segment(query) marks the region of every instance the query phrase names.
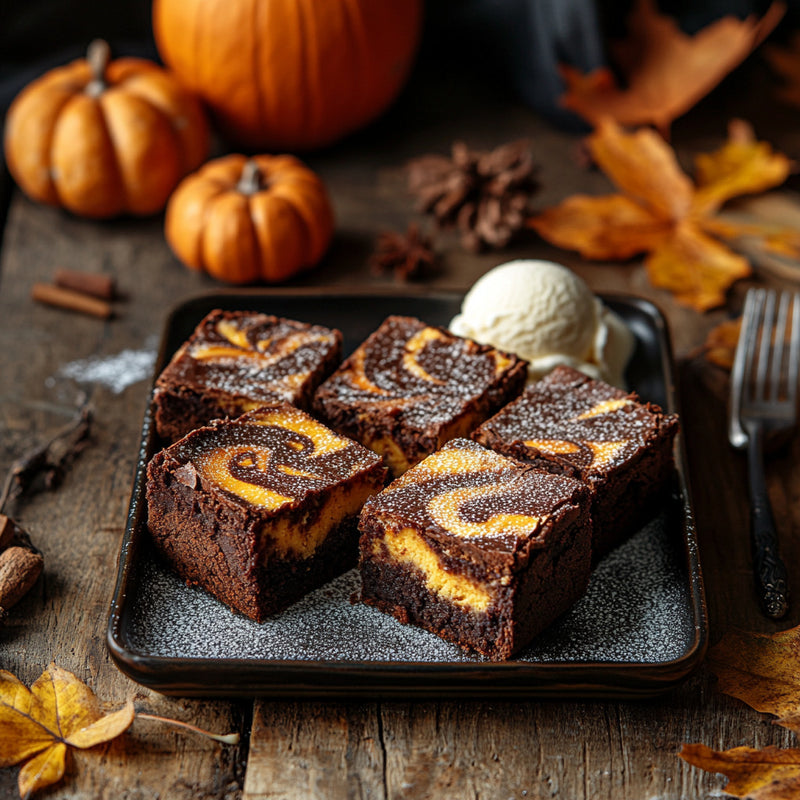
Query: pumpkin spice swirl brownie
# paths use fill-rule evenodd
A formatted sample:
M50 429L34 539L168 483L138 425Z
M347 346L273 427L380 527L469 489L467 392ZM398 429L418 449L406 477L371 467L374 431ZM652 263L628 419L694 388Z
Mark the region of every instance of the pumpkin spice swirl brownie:
M417 625L450 641L495 660L505 660L518 651L584 594L589 582L591 555L590 489L574 478L539 471L461 438L445 445L367 501L360 517L359 568L362 580L361 600L394 616L402 622Z
M386 473L379 456L358 444L338 435L302 411L285 403L252 411L233 421L218 421L194 431L153 457L147 468L147 502L148 525L155 547L186 583L199 585L235 610L259 622L336 576L355 565L357 558L357 517L366 499L383 487Z
M451 439L467 435L480 423L520 393L526 381L527 362L518 357L455 335L411 317L389 316L318 389L314 401L314 411L335 430L358 441L381 455L393 475L398 476Z
M153 400L155 422L158 433L165 441L173 441L216 418L235 417L263 405L284 401L307 410L317 387L341 361L341 333L336 330L255 312L213 310L201 321L191 336L179 349L157 380Z
M569 367L561 366L554 370L473 432L472 438L479 443L541 469L580 478L593 488L594 554L595 561L621 542L657 511L674 473L673 442L679 425L677 416L664 413L657 405L640 402L635 394L618 389Z

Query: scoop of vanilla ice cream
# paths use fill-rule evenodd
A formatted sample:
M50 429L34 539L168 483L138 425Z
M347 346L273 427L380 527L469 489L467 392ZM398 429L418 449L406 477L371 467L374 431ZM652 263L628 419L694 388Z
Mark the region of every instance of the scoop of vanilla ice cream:
M567 364L615 385L624 386L623 372L633 348L633 336L623 321L596 298L582 279L565 267L552 262L536 260L515 260L495 267L479 279L465 296L460 313L449 324L454 333L516 354L529 361L529 380L536 380L559 364Z

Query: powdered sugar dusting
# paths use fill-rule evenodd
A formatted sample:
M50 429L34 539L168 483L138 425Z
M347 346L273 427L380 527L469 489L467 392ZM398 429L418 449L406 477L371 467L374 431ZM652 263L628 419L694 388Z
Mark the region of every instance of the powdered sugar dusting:
M481 427L479 440L495 439L507 445L515 444L531 450L529 457L557 453L567 461L591 473L602 473L623 465L638 453L672 424L663 418L659 409L637 401L635 397L604 383L589 380L585 375L562 366L540 381L529 387L518 399L507 406Z
M117 395L130 386L151 376L156 357L155 349L146 349L140 350L126 349L117 354L106 356L95 356L70 362L59 369L58 376L72 379L82 384L101 384Z
M262 659L281 663L286 660L348 662L469 662L482 661L420 629L402 624L373 608L349 602L350 595L360 587L357 571L350 571L264 623L258 624L233 612L202 590L189 588L175 575L148 555L143 559L131 616L125 630L128 648L144 655L168 658ZM662 514L602 562L594 571L588 593L569 612L542 634L517 660L542 663L607 662L652 663L671 661L687 653L693 644L694 634L688 585L677 543L678 533Z
M332 417L336 409L356 407L379 423L387 410L398 427L414 431L436 430L460 415L487 392L497 388L519 360L507 360L499 367L497 350L457 337L414 318L390 316L321 387L316 401Z
M331 355L339 349L338 333L326 328L254 312L228 312L215 309L198 324L189 340L180 348L162 374L159 383L170 381L203 391L211 390L235 397L246 398L256 401L273 401L278 398L291 403L296 403Z
M459 537L501 538L503 550L513 545L513 539L536 536L544 522L563 505L580 502L580 496L588 507L588 500L579 482L569 477L534 471L470 440L454 439L408 471L382 492L368 500L365 513L380 518L395 519L418 528L429 529L432 524L448 534ZM501 546L500 542L486 543L487 547Z

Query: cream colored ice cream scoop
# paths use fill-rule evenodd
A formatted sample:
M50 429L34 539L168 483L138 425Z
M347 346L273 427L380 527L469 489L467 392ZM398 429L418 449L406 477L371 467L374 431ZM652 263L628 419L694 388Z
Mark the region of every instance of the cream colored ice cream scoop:
M530 362L529 379L536 380L559 364L567 364L618 386L624 385L623 371L633 349L633 336L623 321L596 298L582 279L564 266L552 262L536 260L516 260L499 265L482 276L465 296L460 313L451 321L450 328L456 334L515 353Z

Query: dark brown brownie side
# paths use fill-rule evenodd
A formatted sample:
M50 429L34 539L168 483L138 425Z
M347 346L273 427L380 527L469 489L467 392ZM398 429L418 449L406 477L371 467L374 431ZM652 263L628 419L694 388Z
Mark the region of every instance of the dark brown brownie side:
M181 465L171 464L163 451L155 456L148 468L148 523L155 546L173 570L189 585L201 586L231 608L258 622L286 608L314 588L356 565L358 550L357 515L351 515L332 531L310 559L283 557L260 562L257 557L259 535L265 520L259 515L244 511L241 506L222 495L210 495L185 484L177 472ZM290 512L290 524L300 525L313 517L314 509L305 507Z
M357 554L357 516L365 500L382 488L386 472L378 456L357 444L338 436L305 413L287 404L257 409L233 421L221 421L196 430L150 459L147 472L148 526L156 548L183 579L206 589L232 608L258 621L280 610L330 578L355 565Z
M497 661L506 660L518 652L583 596L588 586L591 525L586 515L566 526L551 548L530 553L528 569L516 574L508 573L508 592L483 613L449 602L427 588L424 574L413 566L397 563L383 547L383 556L361 561L360 570L362 581L361 601L393 616L402 623L417 625L467 650ZM466 570L463 563L444 557L440 548L436 548L455 574L470 574L478 580L489 580L487 570ZM380 526L362 524L361 551L373 550L373 541L380 538Z
M224 398L207 393L201 394L186 387L169 383L165 381L154 391L152 407L155 424L160 437L166 442L176 441L191 431L207 424L212 420L236 417L241 413L241 407L225 402ZM276 396L275 401L280 401Z
M509 658L585 593L590 574L591 542L590 492L586 484L568 477L548 475L461 438L449 443L366 502L360 518L359 567L362 577L362 600L405 622L421 626L470 651L498 660Z

